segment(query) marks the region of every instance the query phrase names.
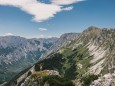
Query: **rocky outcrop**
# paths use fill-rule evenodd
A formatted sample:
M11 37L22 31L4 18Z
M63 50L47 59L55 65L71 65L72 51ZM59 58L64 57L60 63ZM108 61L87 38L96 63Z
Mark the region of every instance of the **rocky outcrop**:
M93 82L92 82L90 86L115 86L115 73L110 74L109 72L108 74L106 74L103 76L99 77L99 79L98 79Z

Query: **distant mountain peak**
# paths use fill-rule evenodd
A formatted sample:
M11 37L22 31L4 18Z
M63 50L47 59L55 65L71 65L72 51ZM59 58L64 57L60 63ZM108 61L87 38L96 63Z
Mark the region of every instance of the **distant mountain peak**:
M90 32L97 32L101 31L101 29L97 27L93 26L88 27L86 30L82 31L85 33Z

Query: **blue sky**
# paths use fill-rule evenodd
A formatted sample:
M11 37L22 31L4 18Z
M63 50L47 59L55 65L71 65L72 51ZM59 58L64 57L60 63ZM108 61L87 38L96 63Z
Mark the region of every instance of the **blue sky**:
M20 4L7 2L8 0L0 0L0 36L8 35L12 35L13 34L17 36L20 36L28 38L48 37L52 37L51 36L55 37L59 37L61 34L71 32L81 32L85 29L90 26L95 26L103 28L115 28L115 0L84 0L86 1L73 0L73 2L69 2L67 3L65 2L70 0L59 0L59 2L56 2L56 0L42 0L34 2L36 6L36 8L32 7L31 8L29 3L28 8L25 1L24 5ZM40 4L41 6L41 7L36 5ZM19 0L23 2L25 0ZM30 11L34 9L36 10L34 11ZM37 12L39 8L39 12L37 14ZM14 0L9 0L9 1L13 1ZM42 7L43 4L43 9ZM28 0L30 1L32 0ZM53 6L52 4L53 2ZM48 3L48 7L47 5ZM48 13L47 11L48 9Z

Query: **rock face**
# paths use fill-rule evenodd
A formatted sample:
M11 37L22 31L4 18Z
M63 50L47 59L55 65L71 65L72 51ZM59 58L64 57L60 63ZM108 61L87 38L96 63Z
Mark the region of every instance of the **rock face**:
M62 47L64 47L68 44L69 44L73 41L79 37L80 33L65 33L64 35L63 33L57 41L55 41L54 45L50 48L50 52L47 53L49 54L51 54L49 53L54 52Z
M37 59L39 59L40 55L41 57L42 52L44 52L48 50L53 44L56 40L54 39L55 40L51 39L26 39L21 37L13 36L9 36L5 37L0 37L0 62L1 66L4 62L4 64L12 64L12 63L17 61L21 59L22 58L29 58L28 53L30 53L30 59L34 60L33 61ZM37 53L39 53L39 56L36 55L36 52L37 51L38 51ZM33 54L36 56L31 57L32 54Z
M100 78L92 82L90 86L115 86L115 73L110 74L110 73L106 74L104 76L100 77L98 77Z

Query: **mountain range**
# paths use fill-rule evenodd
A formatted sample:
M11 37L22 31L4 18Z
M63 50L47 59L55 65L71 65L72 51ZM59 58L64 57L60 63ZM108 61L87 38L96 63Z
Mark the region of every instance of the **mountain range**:
M32 66L31 66L19 73L5 85L8 86L40 86L38 85L45 86L115 86L115 28L109 28L111 29L105 28L102 29L97 27L92 26L90 27L82 32L83 33L70 33L62 35L62 36L54 41L49 49L51 51L46 52L47 54L43 56L44 57L40 59ZM41 68L42 65L42 70Z
M22 37L16 36L6 36L4 37L0 37L0 80L4 80L7 81L11 79L13 77L18 73L26 68L30 67L32 65L38 61L40 57L42 57L45 52L48 51L48 50L57 39L58 38L46 39L27 39Z
M63 34L63 36L59 38L54 37L50 38L41 38L37 39L35 38L31 39L27 39L19 36L1 36L0 39L0 81L1 83L5 81L9 81L11 79L17 74L23 70L31 66L35 63L41 58L45 57L46 55L52 51L56 50L60 46L60 48L62 43L66 43L68 39L69 40L72 40L75 35L76 38L77 34L78 33L65 33L67 34ZM59 46L57 46L58 44Z

